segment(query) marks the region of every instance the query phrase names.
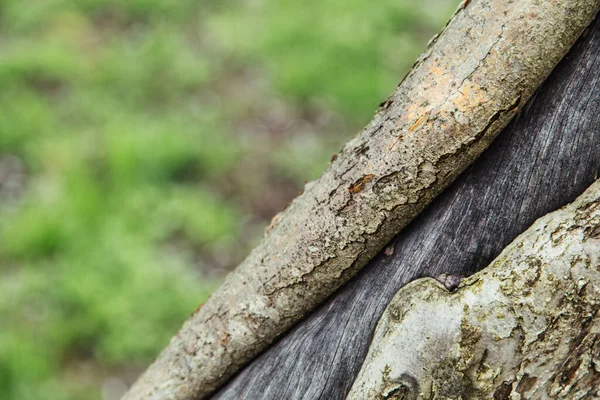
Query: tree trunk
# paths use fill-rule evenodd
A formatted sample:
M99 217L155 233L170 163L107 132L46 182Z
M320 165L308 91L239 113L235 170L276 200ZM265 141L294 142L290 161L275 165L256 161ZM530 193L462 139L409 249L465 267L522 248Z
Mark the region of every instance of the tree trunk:
M505 249L491 266L463 281L453 294L433 278L420 279L401 289L394 297L379 322L367 357L349 395L348 400L377 399L532 399L563 398L571 399L600 398L600 321L597 317L600 309L600 180L574 203L539 220Z
M415 221L392 241L393 255L387 255L382 251L366 268L305 320L253 362L225 386L214 398L225 399L340 399L345 397L364 360L377 320L396 292L407 283L421 276L438 276L442 274L468 275L485 267L506 246L538 218L572 201L590 185L600 170L600 33L600 21L598 17L590 28L516 118L481 157Z
M551 71L600 9L600 0L578 0L546 2L535 0L475 0L466 2L364 131L346 145L339 156L315 183L311 183L279 218L260 244L211 297L186 323L155 362L132 387L124 399L192 399L206 396L350 278L482 152Z

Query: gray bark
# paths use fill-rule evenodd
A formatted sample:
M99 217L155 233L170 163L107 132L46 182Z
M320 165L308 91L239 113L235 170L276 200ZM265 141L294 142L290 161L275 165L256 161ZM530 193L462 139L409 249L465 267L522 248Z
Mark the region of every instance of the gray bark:
M445 188L484 150L556 65L600 8L600 0L579 0L544 2L537 0L474 0L459 11L367 127L347 145L317 181L307 185L306 189L277 220L265 238L202 307L194 313L158 358L125 395L125 399L190 399L206 396L351 277Z
M538 218L572 201L600 175L600 35L600 22L597 18L588 32L557 67L549 78L516 118L481 157L417 219L392 242L394 253L388 256L382 252L350 282L306 319L254 361L224 387L215 397L221 399L340 399L345 397L365 357L377 320L396 292L407 283L421 276L438 276L442 274L468 275L485 267L506 246Z
M539 399L558 398L571 399L600 398L600 321L597 317L600 309L600 181L596 181L576 202L539 220L500 254L490 267L464 280L453 294L431 277L420 279L404 287L395 295L379 322L367 357L347 399L423 399Z

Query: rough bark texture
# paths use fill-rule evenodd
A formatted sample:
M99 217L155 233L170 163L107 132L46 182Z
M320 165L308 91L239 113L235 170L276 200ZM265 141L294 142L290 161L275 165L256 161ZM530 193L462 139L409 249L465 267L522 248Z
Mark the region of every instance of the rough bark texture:
M600 8L600 0L543 1L473 0L458 11L445 29L362 133L348 143L318 181L308 184L305 190L276 221L261 243L199 310L189 319L156 361L129 391L124 399L190 399L205 396L321 302L377 253L392 236L409 223L418 213L483 151L554 67Z
M429 278L417 280L400 290L387 308L378 324L370 351L347 399L497 399L600 398L600 321L597 317L600 309L600 180L572 204L539 220L505 249L490 267L462 281L458 289L452 293L436 280Z
M597 17L586 36L582 37L513 122L501 134L484 154L420 216L395 239L387 254L383 252L337 293L228 383L215 398L224 399L344 399L366 355L377 320L396 292L408 282L422 276L437 276L443 273L469 275L485 267L518 235L540 217L572 201L587 188L600 173L600 31L600 21Z

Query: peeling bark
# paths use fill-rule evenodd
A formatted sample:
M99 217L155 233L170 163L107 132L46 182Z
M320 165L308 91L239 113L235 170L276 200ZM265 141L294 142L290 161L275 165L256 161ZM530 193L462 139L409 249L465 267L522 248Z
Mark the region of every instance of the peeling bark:
M600 309L600 181L597 181L574 203L539 220L500 254L490 267L462 281L458 289L452 293L436 280L429 278L417 280L401 289L392 300L379 322L368 355L347 399L493 399L600 398L600 321L597 317Z
M378 320L397 291L409 282L424 276L437 277L444 274L468 276L486 267L518 236L539 218L572 202L600 175L600 15L595 20L520 112L483 154L421 214L387 246L388 252L381 252L352 279L224 385L212 398L221 400L250 399L312 399L335 400L345 399L364 361Z
M459 11L360 135L348 143L318 181L308 184L305 191L277 219L261 243L199 310L189 319L156 361L131 389L124 399L191 399L205 396L321 302L377 253L393 235L408 224L420 211L482 152L544 79L600 9L600 0L577 0L566 2L475 0Z

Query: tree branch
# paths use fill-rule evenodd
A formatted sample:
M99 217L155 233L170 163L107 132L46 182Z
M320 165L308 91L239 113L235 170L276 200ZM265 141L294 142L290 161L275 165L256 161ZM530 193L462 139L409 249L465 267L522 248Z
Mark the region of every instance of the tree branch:
M396 233L410 222L416 215L484 150L554 67L600 8L600 0L574 0L567 2L552 2L496 0L474 0L458 11L445 29L362 133L348 143L318 181L311 183L279 218L260 244L201 308L189 319L156 361L129 391L124 399L191 399L205 396L321 302L360 268Z
M397 291L409 282L424 276L437 277L443 274L468 276L488 266L511 241L533 224L535 220L573 201L600 175L600 19L598 17L512 122L503 131L486 152L405 229L376 257L349 282L229 381L213 398L223 400L248 399L309 399L338 400L345 399L367 353L377 321Z

